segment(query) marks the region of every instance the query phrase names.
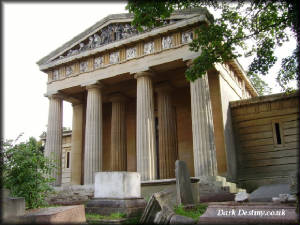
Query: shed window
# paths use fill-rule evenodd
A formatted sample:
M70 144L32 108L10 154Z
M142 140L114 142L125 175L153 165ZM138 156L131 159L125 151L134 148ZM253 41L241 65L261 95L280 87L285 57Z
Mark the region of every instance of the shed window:
M276 136L277 144L281 144L281 140L280 127L279 123L275 123L274 126L275 124L275 128Z
M66 168L70 168L70 153L68 150L66 160Z
M273 135L274 145L280 145L284 144L283 135L282 125L281 121L273 121L272 126L273 124Z

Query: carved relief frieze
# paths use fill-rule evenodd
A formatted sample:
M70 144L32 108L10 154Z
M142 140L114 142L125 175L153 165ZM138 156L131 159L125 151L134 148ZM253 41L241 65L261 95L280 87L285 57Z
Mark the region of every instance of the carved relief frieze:
M97 31L97 32L91 35L85 40L84 40L80 43L69 50L62 55L58 56L55 60L62 59L66 57L72 56L88 50L96 48L112 42L117 41L139 34L140 32L137 31L136 27L133 26L129 23L113 23L115 24L110 24ZM167 25L176 22L181 19L177 19L175 20L165 20L163 21L163 25ZM170 47L169 39L167 37L165 47L168 48ZM144 27L144 31L142 32L146 32L150 30L149 28ZM146 52L150 52L146 54L148 54L152 51L150 50Z
M172 41L173 37L171 36L166 36L162 38L162 49L167 49L173 47Z
M154 42L152 41L150 42L148 42L144 44L144 53L145 55L150 54L154 52Z
M83 72L87 72L88 70L88 61L82 61L83 62L80 62L79 66L81 74Z
M182 33L182 43L188 43L192 42L193 38L193 31L191 30L187 31Z
M103 66L104 62L104 60L103 56L98 57L94 58L94 69L97 69Z
M112 64L118 63L120 60L120 55L119 51L114 52L110 53L109 58L109 63Z
M68 65L70 66L66 66L66 76L69 76L73 74L75 70L75 66L73 65Z
M131 59L136 57L136 51L137 53L136 47L134 47L126 49L126 59Z

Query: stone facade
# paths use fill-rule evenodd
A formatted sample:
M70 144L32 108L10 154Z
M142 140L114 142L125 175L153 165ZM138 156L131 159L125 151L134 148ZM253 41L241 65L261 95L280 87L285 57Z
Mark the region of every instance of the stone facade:
M229 101L257 96L256 92L237 61L231 61L224 65L218 64L205 77L190 83L185 78L184 72L198 54L189 50L189 44L194 36L199 23L207 23L211 16L206 9L197 9L189 11L176 11L163 26L140 33L128 25L132 18L131 14L121 14L109 16L88 29L42 59L38 63L40 70L48 74L47 94L50 100L48 131L45 150L47 154L54 152L58 157L61 153L60 127L63 125L60 119L61 101L71 102L73 106L73 131L71 143L71 184L93 184L95 171L136 171L140 173L142 181L175 178L174 168L176 159L186 161L190 176L214 176L218 174L234 178L236 173L236 165L231 165L235 155L234 143L231 136L226 136L226 132L232 132L232 127L227 125L230 119ZM58 179L56 186L62 182ZM52 175L58 177L58 172Z

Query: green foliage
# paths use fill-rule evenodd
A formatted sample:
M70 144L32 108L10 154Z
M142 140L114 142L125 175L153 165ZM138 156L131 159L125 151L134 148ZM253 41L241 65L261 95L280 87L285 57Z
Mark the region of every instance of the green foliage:
M294 32L299 40L299 27L298 20L299 16L297 0L287 1L207 1L185 0L151 1L131 0L126 7L130 13L134 13L134 18L132 24L136 26L138 30L142 30L146 27L151 28L161 25L163 20L171 15L174 10L181 9L187 9L197 7L210 7L214 10L221 10L220 18L212 19L210 25L202 24L196 32L197 34L190 46L190 51L200 52L200 56L193 60L193 64L186 71L186 78L191 81L203 76L207 70L212 69L215 63L224 63L237 58L241 56L240 51L242 50L245 57L254 57L252 62L249 67L248 76L260 94L266 93L270 90L265 82L261 79L260 75L266 75L277 60L274 54L274 50L285 42L289 40L289 33ZM278 75L277 80L283 89L287 91L289 82L298 78L299 74L298 63L299 51L294 51L293 55L287 58L282 61L282 69Z
M108 216L97 214L92 214L86 213L86 219L89 220L102 220L100 219L111 220L125 218L126 218L126 214L122 213L113 213Z
M54 181L54 179L49 177L50 171L55 168L53 163L43 155L43 145L31 136L28 141L17 144L11 140L5 141L1 147L1 151L3 162L2 166L3 176L3 183L4 187L10 190L12 196L25 198L27 208L35 208L46 205L45 197L52 191L52 187L48 184Z
M206 211L207 207L207 205L205 204L199 204L194 207L195 208L189 209L183 209L185 208L181 205L179 205L174 208L174 212L179 215L180 215L192 218L192 219L196 220Z

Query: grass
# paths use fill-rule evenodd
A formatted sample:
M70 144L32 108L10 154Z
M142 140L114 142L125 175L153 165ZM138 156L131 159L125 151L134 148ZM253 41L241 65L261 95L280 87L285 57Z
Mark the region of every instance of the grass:
M100 220L105 219L109 220L118 219L126 218L126 214L122 213L113 213L108 216L97 214L88 214L88 212L86 215L86 219L89 220Z
M175 206L174 211L176 214L192 218L192 219L196 220L206 211L207 205L205 204L199 204L194 207L190 209L184 209L183 205Z

